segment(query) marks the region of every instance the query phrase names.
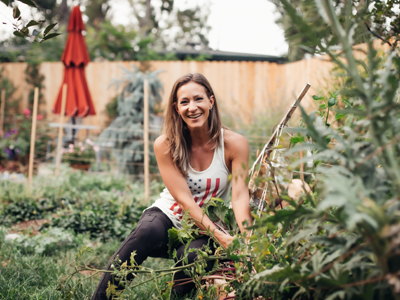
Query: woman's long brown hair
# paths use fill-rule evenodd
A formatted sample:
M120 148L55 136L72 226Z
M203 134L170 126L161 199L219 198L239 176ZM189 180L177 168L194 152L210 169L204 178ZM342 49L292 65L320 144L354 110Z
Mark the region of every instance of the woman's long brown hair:
M163 129L165 135L169 146L169 150L175 165L184 176L187 176L187 170L191 156L191 138L189 130L186 123L182 119L177 112L175 108L177 104L177 92L180 87L190 82L194 82L203 86L204 87L208 98L215 96L211 86L207 79L202 74L196 73L195 73L182 76L176 81L172 89L169 99ZM213 107L209 114L208 120L210 140L211 142L215 142L215 148L221 146L220 135L221 137L221 128L222 126L216 99L215 99Z

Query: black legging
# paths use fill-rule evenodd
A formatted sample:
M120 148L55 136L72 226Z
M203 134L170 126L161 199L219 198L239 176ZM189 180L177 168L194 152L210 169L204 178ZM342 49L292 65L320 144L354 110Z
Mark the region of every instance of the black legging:
M155 257L168 258L168 230L174 226L171 221L159 208L153 207L145 211L138 222L136 226L114 254L107 266L107 270L111 269L110 267L116 256L119 255L119 259L123 262L127 261L130 266L130 257L132 252L136 249L135 261L140 266L147 257ZM109 281L118 286L118 283L110 273L104 273L91 300L107 300L106 291ZM188 249L194 248L198 249L209 243L211 249L215 251L212 240L206 235L191 242ZM179 285L173 287L173 292L179 295L186 294L195 288L195 284L192 282ZM179 280L189 277L182 271L175 273L174 279L179 284ZM177 258L183 257L184 253L185 245L181 244L176 248L177 252ZM188 256L188 264L192 263L196 257L196 252L191 252ZM205 270L210 271L214 262L209 261ZM130 281L134 276L130 274ZM178 265L182 265L181 261Z

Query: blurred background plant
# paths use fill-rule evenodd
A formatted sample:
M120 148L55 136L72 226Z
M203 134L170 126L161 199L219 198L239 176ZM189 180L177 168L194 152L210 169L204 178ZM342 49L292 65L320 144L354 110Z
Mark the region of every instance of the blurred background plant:
M63 156L62 158L63 162L67 163L71 165L88 164L95 162L96 154L99 150L99 146L95 145L90 139L86 139L84 143L80 142L76 144L69 144L67 149L63 149Z
M162 85L157 76L160 71L148 72L144 73L134 66L132 70L124 69L125 74L122 79L116 80L112 83L118 88L123 85L122 90L118 97L117 116L105 130L99 135L98 144L102 149L111 148L113 155L117 158L119 172L122 174L139 174L143 173L144 147L143 143L144 99L143 83L145 78L148 80L149 90L149 104L150 130L153 123L154 125L155 111L155 106L161 102L161 97ZM154 135L159 133L149 132L154 140Z
M6 118L7 122L5 125L5 131L0 141L0 168L8 171L20 173L27 173L27 167L29 159L32 117L29 109L24 109L24 115L11 115ZM43 119L43 115L37 115L37 132L35 142L35 159L39 159L43 160L45 158L47 149L47 144L51 137L50 129L47 126L47 122Z
M208 49L208 43L207 35L210 29L207 23L207 8L197 6L191 8L179 9L174 6L174 0L152 1L128 1L137 22L129 26L116 25L111 22L112 18L110 11L110 1L87 1L82 4L82 11L87 19L86 26L86 41L91 60L137 60L143 62L153 60L172 60L176 58L170 52L175 49ZM59 23L54 27L54 33L62 35L48 40L44 43L34 43L16 36L0 41L0 62L10 62L23 61L37 63L44 61L59 61L64 47L65 39L65 30L72 4L67 1L40 0L35 2L37 7L31 10L39 18L45 19L45 23L37 25L38 30L47 24ZM12 1L10 5L14 5Z

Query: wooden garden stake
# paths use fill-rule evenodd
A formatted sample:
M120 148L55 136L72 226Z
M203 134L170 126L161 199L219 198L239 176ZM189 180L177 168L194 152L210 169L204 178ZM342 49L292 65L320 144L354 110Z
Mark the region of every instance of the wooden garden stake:
M32 122L31 132L30 153L29 159L28 178L28 182L30 186L32 185L33 167L34 161L35 145L36 129L37 117L37 113L39 94L39 88L35 86L34 93L34 101L33 105Z
M4 89L2 90L1 91L1 98L0 115L0 133L3 133L4 131L4 116L5 106L6 90Z
M269 181L266 181L262 189L262 194L260 199L257 195L257 191L259 188L256 183L255 179L258 177L260 170L263 170L264 174L263 176L267 178L271 176L272 174L268 161L274 161L276 155L280 140L279 138L288 122L296 109L300 104L306 93L307 93L311 86L308 82L302 90L287 112L284 116L280 123L276 126L274 131L268 142L267 142L251 168L249 174L250 180L248 186L250 193L251 201L258 202L258 210L257 215L260 216L262 211L264 211L264 206L266 202L267 204L266 198L268 195Z
M148 202L149 198L149 180L150 182L149 173L149 98L148 85L148 81L145 77L144 82L144 136L143 134L144 142L144 173L145 195L145 201Z
M61 150L62 144L63 128L64 118L66 102L67 90L67 84L65 83L63 84L62 95L61 109L59 123L60 125L58 135L58 141L57 145L55 174L55 176L58 176L59 174L60 163L61 157Z

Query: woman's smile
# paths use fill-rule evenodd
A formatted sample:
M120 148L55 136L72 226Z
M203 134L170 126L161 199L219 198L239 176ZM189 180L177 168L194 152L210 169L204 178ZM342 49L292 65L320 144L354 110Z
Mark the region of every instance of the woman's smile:
M192 119L196 119L200 117L202 115L200 112L199 114L193 115L188 116L188 118Z

